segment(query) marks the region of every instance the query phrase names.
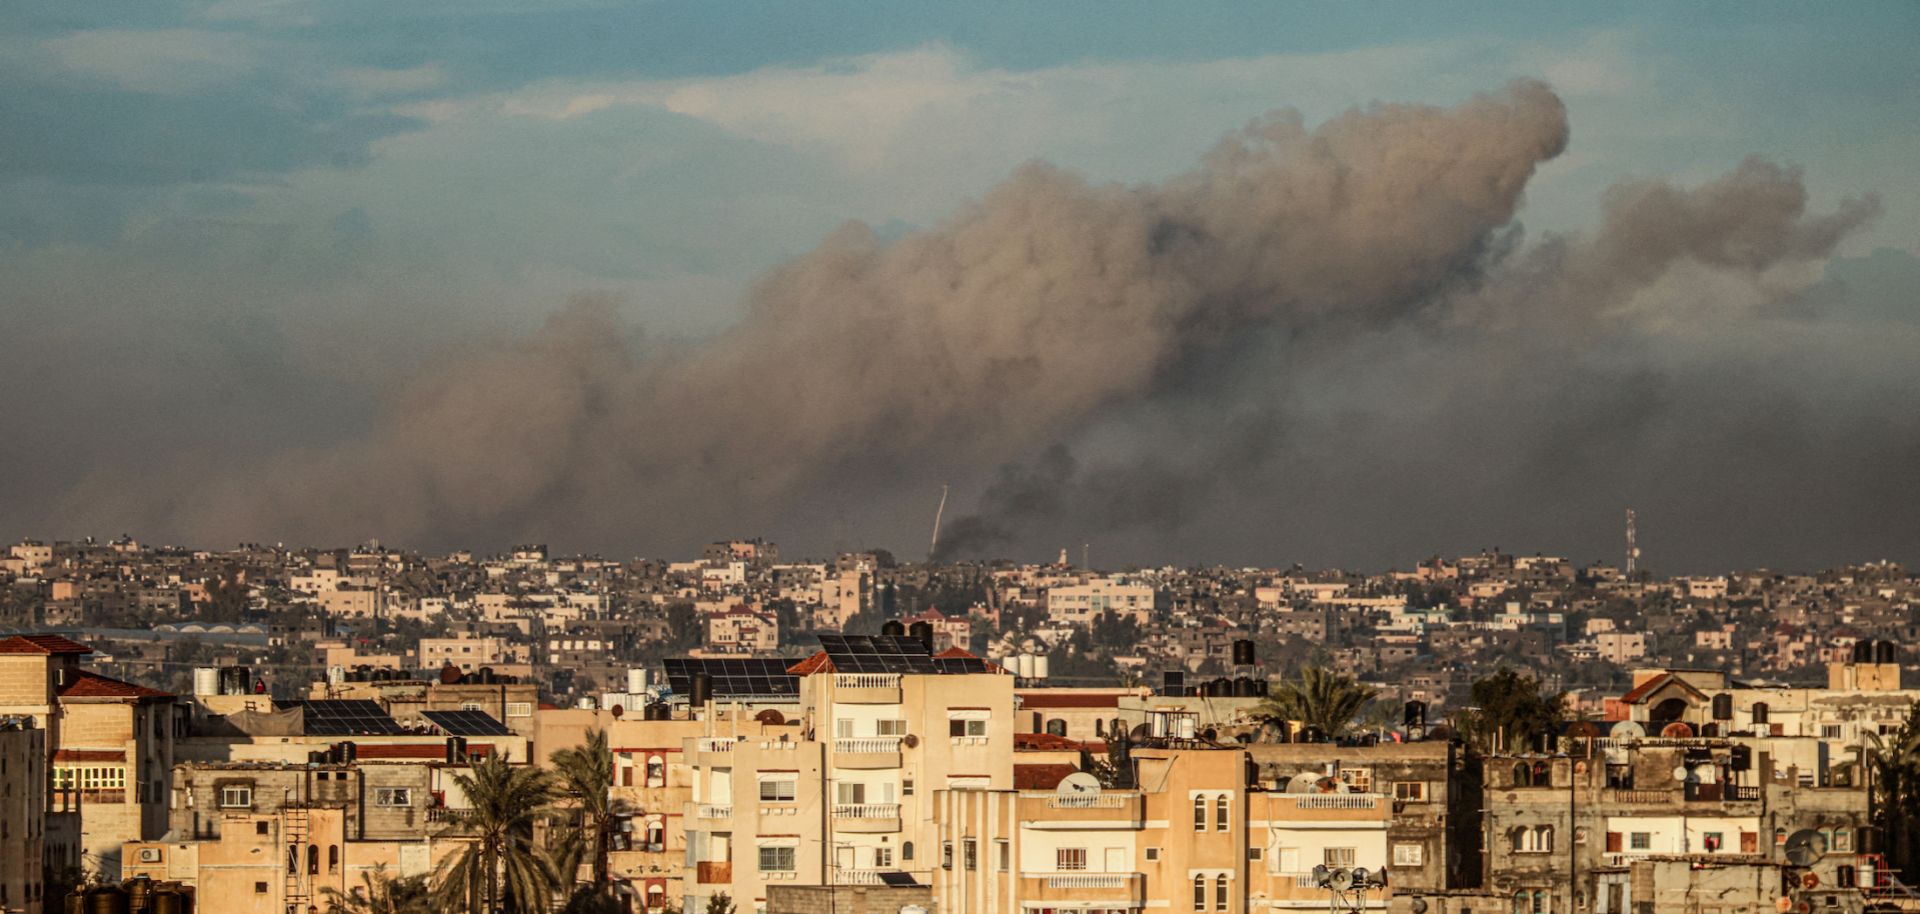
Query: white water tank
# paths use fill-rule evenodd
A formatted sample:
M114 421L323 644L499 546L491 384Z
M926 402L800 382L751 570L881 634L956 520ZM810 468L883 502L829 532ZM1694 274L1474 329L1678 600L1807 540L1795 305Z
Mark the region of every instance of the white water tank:
M193 693L198 696L215 695L219 693L219 672L217 668L209 667L196 667L193 672Z
M643 668L632 668L627 671L627 693L636 695L645 693L647 689L647 682L648 678L647 671Z
M1031 672L1028 678L1043 679L1048 678L1049 660L1048 655L1032 655L1031 660Z

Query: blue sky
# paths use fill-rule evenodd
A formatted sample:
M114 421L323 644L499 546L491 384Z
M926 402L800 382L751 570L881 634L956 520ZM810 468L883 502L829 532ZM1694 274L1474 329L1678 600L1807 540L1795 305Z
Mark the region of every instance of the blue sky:
M534 327L579 292L611 294L638 339L687 346L737 323L750 284L852 218L892 235L939 223L1028 160L1045 159L1103 181L1152 182L1188 169L1224 134L1275 108L1296 108L1310 124L1375 101L1451 104L1520 76L1545 79L1567 103L1573 142L1533 180L1519 218L1530 237L1591 229L1608 186L1638 177L1704 183L1754 154L1803 168L1814 211L1877 192L1884 212L1840 247L1844 257L1919 255L1920 3L1363 4L415 2L221 0L116 4L9 3L0 17L0 300L12 340L0 353L0 386L37 392L14 411L19 434L0 446L0 474L52 491L134 439L141 451L172 454L217 441L236 460L332 441L362 428L390 385L462 342Z

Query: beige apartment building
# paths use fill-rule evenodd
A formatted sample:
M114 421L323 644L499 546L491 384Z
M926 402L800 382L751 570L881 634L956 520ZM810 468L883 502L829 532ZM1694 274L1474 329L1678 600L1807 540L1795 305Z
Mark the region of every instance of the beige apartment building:
M750 720L714 721L705 734L684 742L694 794L686 809L686 852L683 880L686 910L701 910L710 896L726 892L744 914L766 910L769 886L880 884L885 873L925 871L938 845L934 811L939 791L1010 791L1013 766L1012 676L962 651L935 657L925 644L905 637L822 636L824 650L789 669L798 678L798 709L791 715L766 710Z
M1165 741L1131 752L1132 787L1102 787L1091 773L1070 774L1048 789L979 792L937 791L934 808L940 848L914 876L930 888L938 909L1003 914L1048 910L1124 914L1150 909L1237 914L1254 911L1327 910L1331 895L1311 880L1314 865L1385 867L1392 799L1327 783L1311 773L1269 785L1251 778L1246 750L1192 741ZM1385 909L1385 893L1374 892L1364 909Z
M0 639L0 716L26 719L45 734L44 745L49 755L47 853L56 864L79 866L106 879L120 878L122 844L158 836L166 829L165 783L173 761L174 738L185 719L170 694L126 683L81 668L80 661L92 648L56 635L24 635Z
M47 769L46 733L25 716L0 719L0 910L36 914L43 910L43 876L49 838L45 831L48 817L46 801Z

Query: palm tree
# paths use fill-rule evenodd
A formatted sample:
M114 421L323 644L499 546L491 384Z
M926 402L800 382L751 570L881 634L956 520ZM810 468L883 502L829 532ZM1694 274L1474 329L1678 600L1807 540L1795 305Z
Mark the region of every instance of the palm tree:
M361 874L361 887L344 892L329 886L322 889L322 895L327 901L327 914L431 914L435 911L425 876L388 877L383 864Z
M583 863L591 867L591 881L576 896L584 894L590 898L577 898L569 907L589 908L592 895L612 899L609 877L609 851L615 824L615 810L609 793L614 781L613 761L606 730L589 729L582 745L556 750L549 758L559 780L559 792L573 803L568 820L562 825L557 838L556 868L561 878L571 882Z
M548 909L559 881L550 862L535 844L534 823L547 815L554 790L551 774L531 766L511 766L503 754L494 754L472 765L471 773L455 775L454 782L470 803L467 808L448 811L457 832L472 839L468 847L441 865L435 903L442 909L496 914L507 910L530 914Z
M1351 678L1330 671L1323 667L1309 666L1301 669L1298 678L1281 682L1253 714L1253 718L1269 725L1295 721L1331 740L1340 738L1350 729L1354 720L1377 694L1374 689L1361 685Z
M1900 730L1886 738L1877 733L1866 733L1870 742L1869 765L1873 779L1873 817L1886 839L1886 860L1910 883L1920 876L1920 702L1910 707L1907 718Z

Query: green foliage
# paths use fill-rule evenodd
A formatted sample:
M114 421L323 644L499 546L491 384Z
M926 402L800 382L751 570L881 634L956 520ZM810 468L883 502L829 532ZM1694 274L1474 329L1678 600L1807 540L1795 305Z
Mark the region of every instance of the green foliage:
M1906 720L1898 732L1884 737L1877 733L1868 733L1869 745L1868 764L1873 774L1873 819L1885 838L1885 852L1888 863L1909 880L1920 874L1920 702L1909 707Z
M667 647L668 653L679 653L691 650L700 646L704 638L705 629L692 603L675 603L668 606L666 614L669 633Z
M722 892L708 897L703 914L736 914L736 907L727 893Z
M424 876L397 878L386 875L384 865L376 865L372 872L362 872L360 885L346 892L329 886L322 888L321 894L327 905L325 914L432 914L435 910L427 880Z
M1355 720L1375 698L1376 692L1348 677L1318 666L1309 666L1301 669L1296 679L1279 682L1252 716L1271 726L1292 720L1320 733L1327 740L1338 740L1351 729Z
M1554 733L1567 716L1564 692L1548 694L1537 678L1503 667L1492 676L1475 681L1470 690L1471 707L1454 714L1452 720L1455 728L1470 747L1483 754L1530 750L1539 740Z
M1139 644L1141 632L1138 624L1132 616L1122 616L1107 610L1093 620L1090 639L1093 645L1102 648L1124 650L1132 648Z
M606 730L587 730L585 744L554 751L549 758L558 779L558 792L570 802L570 809L564 811L555 842L556 872L563 880L571 880L583 864L589 866L591 876L584 893L612 899L612 886L609 880L609 853L616 823L609 793L614 783L614 767Z
M470 774L456 774L453 781L471 804L469 808L449 811L457 834L473 839L462 851L445 861L436 877L435 904L441 910L483 912L532 912L548 910L556 888L562 883L551 862L534 843L535 822L551 814L549 804L555 792L551 774L530 766L511 766L503 755L495 754L473 765Z

